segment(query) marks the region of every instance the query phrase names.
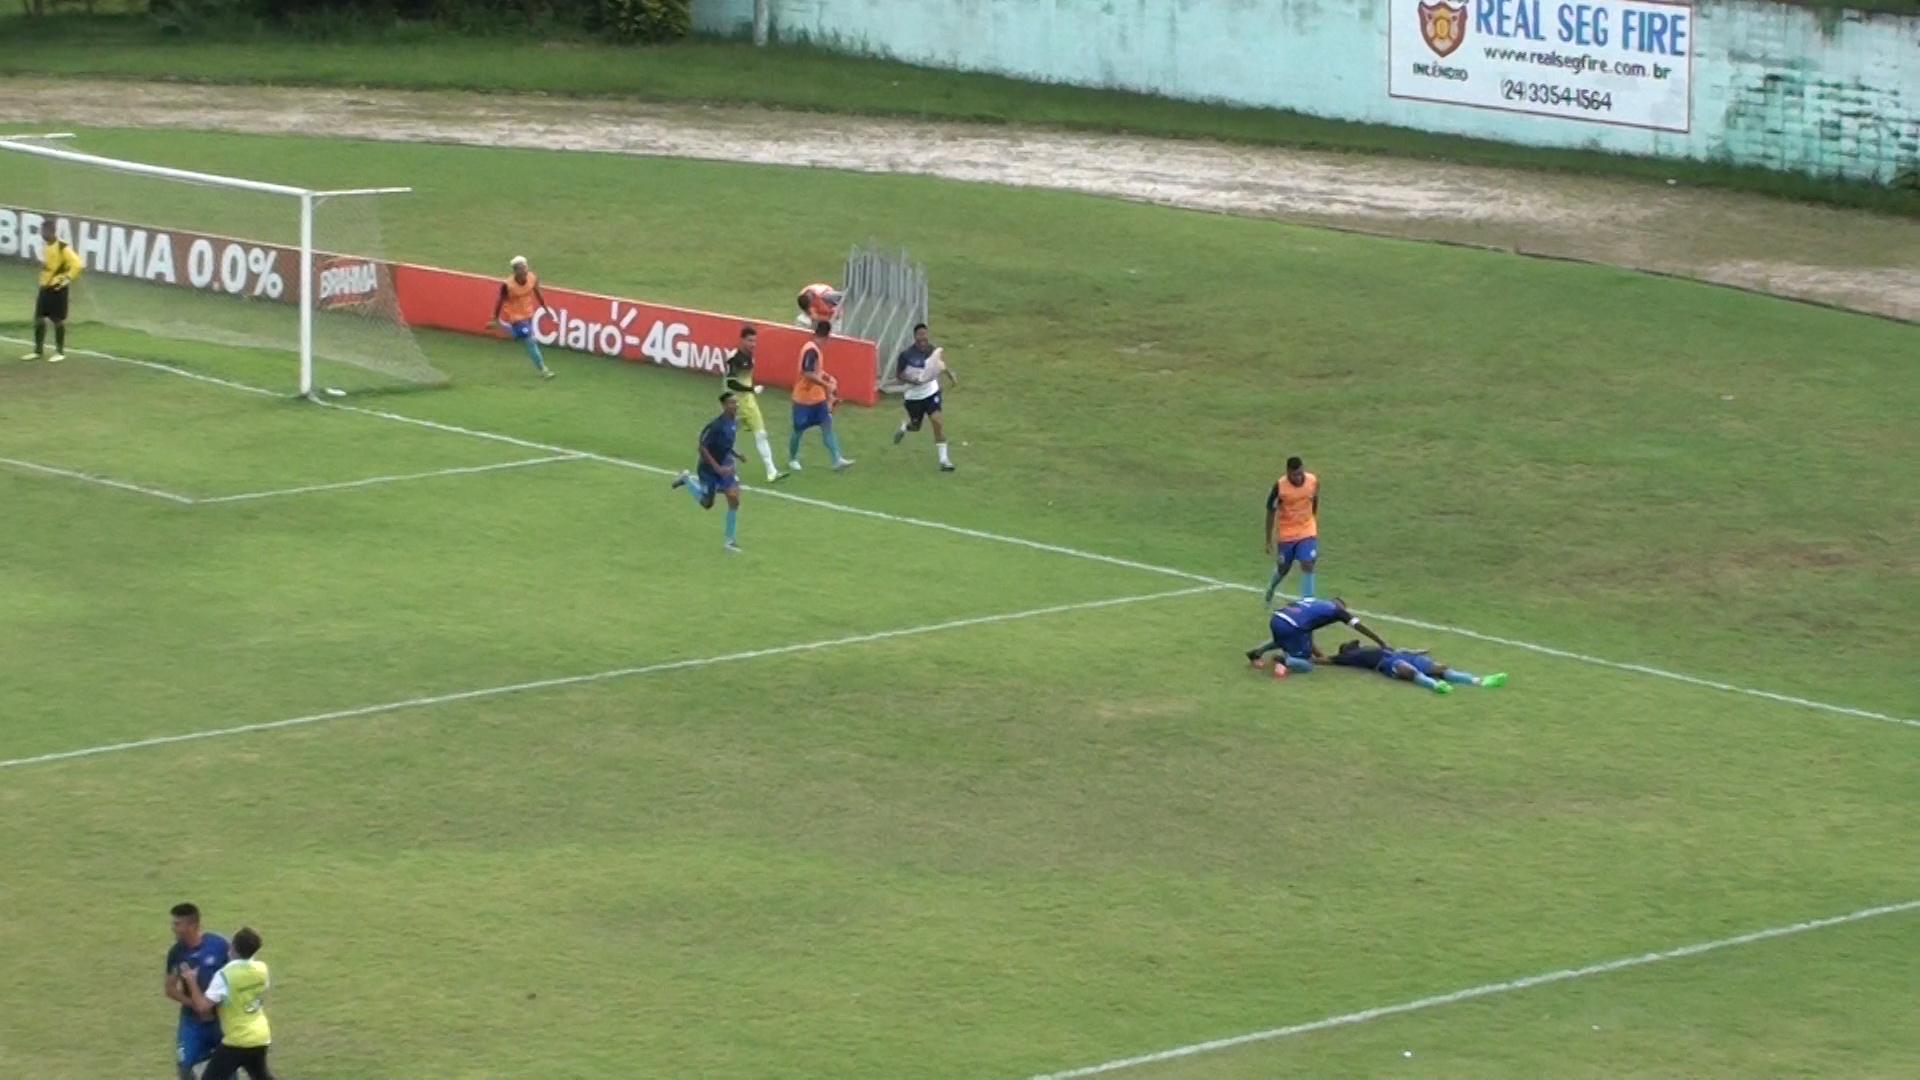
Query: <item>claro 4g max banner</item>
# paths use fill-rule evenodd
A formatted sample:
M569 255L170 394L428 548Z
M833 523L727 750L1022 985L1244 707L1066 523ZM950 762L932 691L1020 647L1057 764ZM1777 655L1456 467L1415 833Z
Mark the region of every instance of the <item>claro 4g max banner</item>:
M1692 5L1651 0L1389 0L1389 95L1400 98L1553 117L1569 121L1685 132L1691 127L1691 62L1695 21Z

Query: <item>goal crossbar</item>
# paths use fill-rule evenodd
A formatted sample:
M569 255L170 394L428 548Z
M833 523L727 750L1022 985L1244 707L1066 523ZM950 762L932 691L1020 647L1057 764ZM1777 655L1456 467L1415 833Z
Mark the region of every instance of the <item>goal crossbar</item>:
M316 202L321 199L412 193L412 187L379 187L332 190L318 190L118 159L20 140L72 138L68 133L44 135L0 137L0 149L96 168L218 188L247 191L298 199L299 209L299 352L300 364L299 395L309 397L313 396L313 318L314 210Z

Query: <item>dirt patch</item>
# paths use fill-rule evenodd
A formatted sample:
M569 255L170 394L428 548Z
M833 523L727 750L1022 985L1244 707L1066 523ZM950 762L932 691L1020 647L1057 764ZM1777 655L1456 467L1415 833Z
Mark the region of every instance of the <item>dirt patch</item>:
M1664 272L1920 322L1920 221L1644 182L1518 172L1397 159L1028 129L599 100L393 91L218 87L13 79L0 82L0 124L160 127L612 152L939 176L961 180L1079 191L1186 208L1274 217L1416 238L1477 244Z

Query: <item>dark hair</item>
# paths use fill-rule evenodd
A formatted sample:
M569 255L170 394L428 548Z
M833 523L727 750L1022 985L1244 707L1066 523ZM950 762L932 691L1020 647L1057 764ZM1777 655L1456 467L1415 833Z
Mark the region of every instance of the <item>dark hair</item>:
M831 321L821 320L815 322L813 329L815 334L821 336L827 336L831 334L832 330L832 325Z
M191 903L183 902L172 907L170 913L173 918L188 918L198 921L200 917L200 911L197 906Z
M914 324L912 331L917 332L928 329L927 323L922 322Z
M740 332L740 337L744 339L746 338L757 337L757 331L752 325L742 325Z
M262 939L258 932L249 927L243 927L236 932L231 940L232 949L235 955L242 959L251 959L259 950L262 946Z
M720 394L717 400L723 404L734 398L735 394L729 390Z
M1286 464L1286 468L1289 472L1303 468L1303 461L1299 456L1288 457Z

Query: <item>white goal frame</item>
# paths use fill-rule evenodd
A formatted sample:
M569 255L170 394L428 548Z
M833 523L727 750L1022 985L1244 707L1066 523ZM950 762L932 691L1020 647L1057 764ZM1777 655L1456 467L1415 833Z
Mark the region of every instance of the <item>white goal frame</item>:
M313 234L314 208L319 199L371 196L412 193L412 187L384 187L332 190L317 190L117 159L23 141L22 138L72 138L66 133L53 135L0 138L0 150L8 150L74 164L204 186L283 196L299 201L299 396L312 398L314 388L313 369L314 255Z

